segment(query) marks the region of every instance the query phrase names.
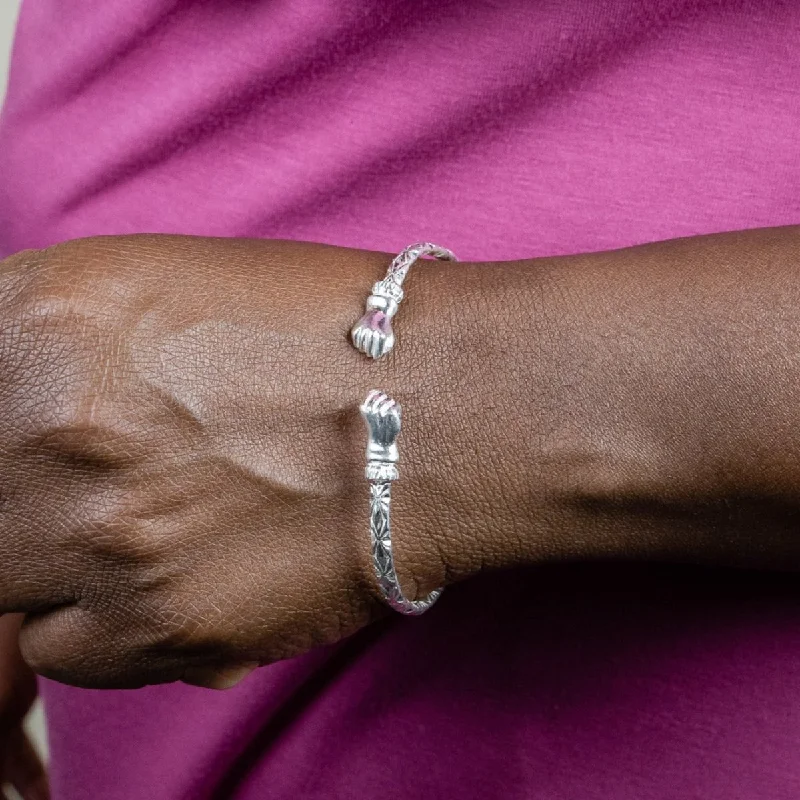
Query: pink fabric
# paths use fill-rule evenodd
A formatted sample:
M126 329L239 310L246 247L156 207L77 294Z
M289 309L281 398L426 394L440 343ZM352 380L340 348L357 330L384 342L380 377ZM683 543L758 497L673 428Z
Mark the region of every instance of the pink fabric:
M7 252L89 234L152 231L296 238L393 251L427 237L470 259L519 257L587 250L718 230L796 223L800 214L800 5L790 0L540 0L402 0L230 2L223 0L35 0L24 5L0 134L0 250ZM179 685L105 694L46 684L56 798L238 798L540 798L544 800L795 800L800 794L800 606L795 577L644 567L547 568L481 579L449 590L434 612L417 620L390 619L335 647L264 669L233 692L218 695Z

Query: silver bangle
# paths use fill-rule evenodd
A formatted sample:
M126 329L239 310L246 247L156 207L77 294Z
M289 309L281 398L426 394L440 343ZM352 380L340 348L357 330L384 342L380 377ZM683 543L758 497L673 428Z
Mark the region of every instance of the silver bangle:
M360 410L369 430L365 476L370 486L370 532L373 566L380 590L386 602L398 612L409 615L419 615L429 609L441 594L442 589L436 589L421 600L409 600L403 593L395 570L391 534L391 483L399 477L397 463L399 456L396 440L401 428L401 406L392 398L379 390L371 390Z
M391 483L399 478L398 465L399 453L396 441L401 429L401 408L399 403L382 391L372 389L360 409L368 429L367 460L365 475L370 487L370 534L373 565L379 588L386 602L395 610L406 615L419 615L428 610L440 596L443 588L435 589L422 599L410 600L403 593L395 570L391 534ZM351 334L354 346L371 358L378 358L390 351L395 343L391 322L403 297L402 283L414 262L424 254L440 259L455 261L456 257L451 251L430 243L419 243L406 248L393 261L384 279L373 286L372 293L368 299L366 313L352 329Z

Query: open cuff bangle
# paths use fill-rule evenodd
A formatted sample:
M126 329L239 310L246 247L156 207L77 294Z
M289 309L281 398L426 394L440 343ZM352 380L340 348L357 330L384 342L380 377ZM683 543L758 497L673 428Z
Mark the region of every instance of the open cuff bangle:
M380 591L387 604L398 612L408 615L419 615L428 610L440 596L443 589L436 589L422 599L410 600L403 594L395 569L391 533L391 483L399 478L397 464L399 456L396 440L401 428L401 406L385 392L372 389L360 409L368 429L367 460L365 475L370 487L370 532L373 566ZM403 298L402 284L411 266L424 254L443 260L458 260L451 251L430 243L419 243L406 248L393 261L384 279L373 286L372 293L367 300L366 312L351 331L352 342L357 349L374 359L383 356L391 350L395 342L391 322Z
M440 595L443 589L436 589L423 599L413 600L406 598L400 586L394 563L391 533L391 483L400 476L396 465L399 455L395 441L401 427L401 406L384 392L373 390L369 394L360 409L369 431L365 476L369 482L370 494L370 532L373 566L380 590L386 602L398 612L409 615L418 615L430 608Z

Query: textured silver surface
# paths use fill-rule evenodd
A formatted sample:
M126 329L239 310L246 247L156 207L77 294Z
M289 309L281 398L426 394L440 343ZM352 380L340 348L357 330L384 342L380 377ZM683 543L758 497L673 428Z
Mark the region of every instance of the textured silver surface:
M357 349L373 359L379 358L387 353L393 348L395 340L391 322L403 298L402 284L411 266L421 257L426 255L441 260L457 261L456 257L450 250L428 242L414 244L404 249L392 262L384 279L376 283L372 288L372 293L367 300L365 313L353 327L351 331L351 339Z
M409 615L418 615L429 609L442 593L441 589L434 590L427 597L417 600L410 600L403 593L396 573L392 549L391 526L391 482L399 477L396 465L399 459L399 452L396 441L401 429L401 407L393 398L378 390L371 390L360 409L368 429L367 460L366 474L370 488L370 528L373 565L379 587L386 602L398 612Z

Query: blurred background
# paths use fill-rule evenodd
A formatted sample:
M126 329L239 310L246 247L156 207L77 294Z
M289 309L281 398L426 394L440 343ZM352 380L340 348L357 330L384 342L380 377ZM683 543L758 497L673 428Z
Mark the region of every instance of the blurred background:
M8 65L13 37L13 35L21 0L0 0L0 106L4 97L8 75ZM38 703L28 721L29 730L42 752L46 750L44 723L41 707ZM10 800L16 800L17 796L10 788L5 791Z
M4 96L6 87L8 64L12 39L21 0L0 0L0 103Z

